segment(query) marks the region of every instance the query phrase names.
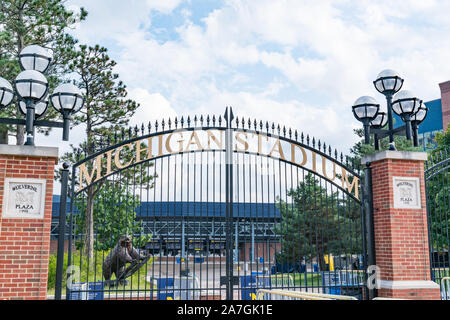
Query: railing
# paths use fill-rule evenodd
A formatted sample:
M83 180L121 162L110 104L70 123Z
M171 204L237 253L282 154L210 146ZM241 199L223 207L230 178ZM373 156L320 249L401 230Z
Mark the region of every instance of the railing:
M326 294L314 293L293 291L274 289L272 290L264 289L257 290L256 299L259 300L359 300L356 298L351 296L347 296Z
M443 277L441 280L440 286L441 296L441 300L450 300L450 277Z

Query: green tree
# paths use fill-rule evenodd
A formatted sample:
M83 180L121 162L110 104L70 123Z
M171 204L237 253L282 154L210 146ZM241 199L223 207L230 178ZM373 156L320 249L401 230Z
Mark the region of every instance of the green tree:
M118 181L117 182L110 180L100 186L94 201L93 220L95 227L95 250L107 251L115 246L120 236L128 234L133 236L133 246L138 247L143 246L150 236L142 234L143 230L143 225L142 221L136 219L136 209L141 205L139 196L132 193L122 182ZM75 237L77 238L85 232L84 228L88 215L86 215L87 205L86 196L82 197L77 197L74 202L77 211L74 217L74 224L82 228L75 228ZM76 243L79 250L84 246L84 242L82 241Z
M0 0L0 75L12 83L16 76L20 73L20 69L17 56L25 46L32 44L37 44L53 51L53 63L47 74L50 88L54 88L61 80L63 75L66 71L67 62L72 58L73 48L77 41L67 32L74 24L86 18L87 13L82 7L78 13L67 10L65 6L66 0ZM24 144L24 127L20 125L16 127L12 126L0 125L0 143L7 144L9 135L16 136L16 144L20 145ZM14 105L1 111L0 117L20 118L18 108ZM60 115L50 108L44 119L54 119ZM40 129L47 134L49 129Z
M119 75L113 72L116 62L108 56L107 49L98 45L92 47L81 44L76 50L69 65L69 69L75 77L73 83L83 91L85 103L81 111L73 117L73 125L85 124L85 142L77 147L72 145L72 151L62 156L62 161L70 161L75 164L75 153L80 147L85 150L84 156L89 156L99 151L95 146L100 146L100 140L112 131L126 126L139 106L135 101L126 98L128 94L124 83L119 80ZM86 190L87 196L86 201L85 238L84 251L89 257L93 257L94 231L94 198L101 188L102 182L90 187Z
M450 154L450 124L447 129L444 133L438 133L435 138L437 145L435 149L429 150L429 157L427 167L432 169L426 172L427 182L427 202L429 222L431 223L430 229L431 235L430 235L433 248L442 251L442 250L449 251L450 235L450 176L448 166L445 165L445 161L447 161Z
M431 156L432 155L436 155L441 152L448 152L450 149L450 123L447 127L446 131L442 133L440 132L436 134L435 138L437 145L437 147L429 152Z
M295 263L304 258L308 261L317 256L321 270L324 270L324 256L328 254L338 255L343 254L355 254L361 252L361 227L359 206L356 202L340 192L331 192L316 179L313 174L309 173L296 189L291 189L287 195L292 198L292 204L280 200L277 205L281 215L281 221L275 227L275 232L281 237L281 250L277 255L277 261Z
M379 141L379 151L375 150L374 143L374 138L371 134L370 140L370 144L364 144L364 129L353 129L354 133L361 139L350 149L350 153L355 163L360 163L362 158L367 155L375 154L375 153L389 149L389 141L387 137ZM400 136L396 135L394 138L395 145L397 150L402 151L423 151L422 147L414 147L412 140L407 140L405 136ZM386 129L387 127L383 128Z

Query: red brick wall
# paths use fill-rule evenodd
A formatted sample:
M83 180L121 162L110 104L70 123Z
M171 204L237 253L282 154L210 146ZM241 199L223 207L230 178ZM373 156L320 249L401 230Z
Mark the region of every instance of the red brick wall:
M378 289L378 296L396 299L417 300L440 300L440 295L439 290L431 289L398 289L394 290L390 289Z
M46 299L47 287L48 260L49 256L53 184L55 158L22 156L8 155L0 155L0 210L2 210L4 194L4 184L5 178L23 178L46 179L45 214L43 219L18 219L2 218L0 213L0 300L5 299Z
M376 261L381 270L381 279L386 280L431 280L430 272L426 210L425 188L423 176L424 172L423 162L390 159L386 159L372 164L374 208L375 240L376 244ZM393 176L412 177L420 177L421 197L422 209L394 209L393 198Z
M276 243L270 242L268 245L267 242L259 242L255 241L255 245L254 250L256 260L260 257L264 257L264 263L273 263L275 260L275 254L281 250L281 243ZM251 249L251 242L247 242L243 243L240 243L239 258L240 261L249 261L249 253Z
M448 129L447 128L448 124L450 124L450 81L448 81L443 83L439 84L441 91L441 101L442 107L443 123L443 127L444 131Z
M375 242L376 264L380 269L380 279L391 281L422 281L431 280L429 257L427 219L423 161L392 159L385 159L371 163L372 173ZM393 176L408 177L416 177L420 178L421 209L394 209L393 184ZM421 289L402 290L380 289L379 296L405 299L417 298L426 299L431 298L439 299L439 290Z

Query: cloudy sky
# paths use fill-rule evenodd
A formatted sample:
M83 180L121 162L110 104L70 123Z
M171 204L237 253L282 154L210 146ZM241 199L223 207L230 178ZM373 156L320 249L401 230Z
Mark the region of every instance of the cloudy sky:
M383 98L374 88L372 82L382 69L393 69L406 79L404 88L411 90L426 101L440 98L439 83L450 79L450 20L448 16L450 1L426 0L379 1L320 0L164 0L68 0L67 4L72 10L83 6L88 12L88 18L70 32L83 44L93 45L98 44L108 48L110 56L118 62L116 71L128 87L130 96L142 105L131 121L132 125L174 116L201 114L223 114L226 105L232 106L236 115L276 122L310 134L345 153L357 140L351 129L361 126L353 117L350 106L361 95L372 95L384 106ZM54 130L49 137L38 136L35 141L40 145L58 145L61 153L67 150L68 144L61 141L61 130ZM72 131L71 143L80 142L82 127Z

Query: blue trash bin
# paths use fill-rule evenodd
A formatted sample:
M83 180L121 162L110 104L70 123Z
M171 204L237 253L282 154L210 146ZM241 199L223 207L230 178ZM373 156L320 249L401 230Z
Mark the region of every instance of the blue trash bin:
M328 294L339 295L341 295L341 287L329 287L328 290Z
M195 263L203 263L204 261L204 257L195 257L194 260Z
M252 293L256 294L256 277L253 275L248 275L244 276L240 276L241 288L241 300L251 300L251 295Z
M258 287L257 278L258 275L264 275L264 273L262 272L251 272L251 275L241 276L240 275L241 287L241 300L252 300L252 294L256 295L256 291Z
M68 300L104 300L104 284L103 280L98 282L78 283L72 284L72 289L68 289Z
M174 294L173 290L174 286L174 278L156 278L157 292L157 299L160 300L167 300L169 297L173 299L174 298Z

